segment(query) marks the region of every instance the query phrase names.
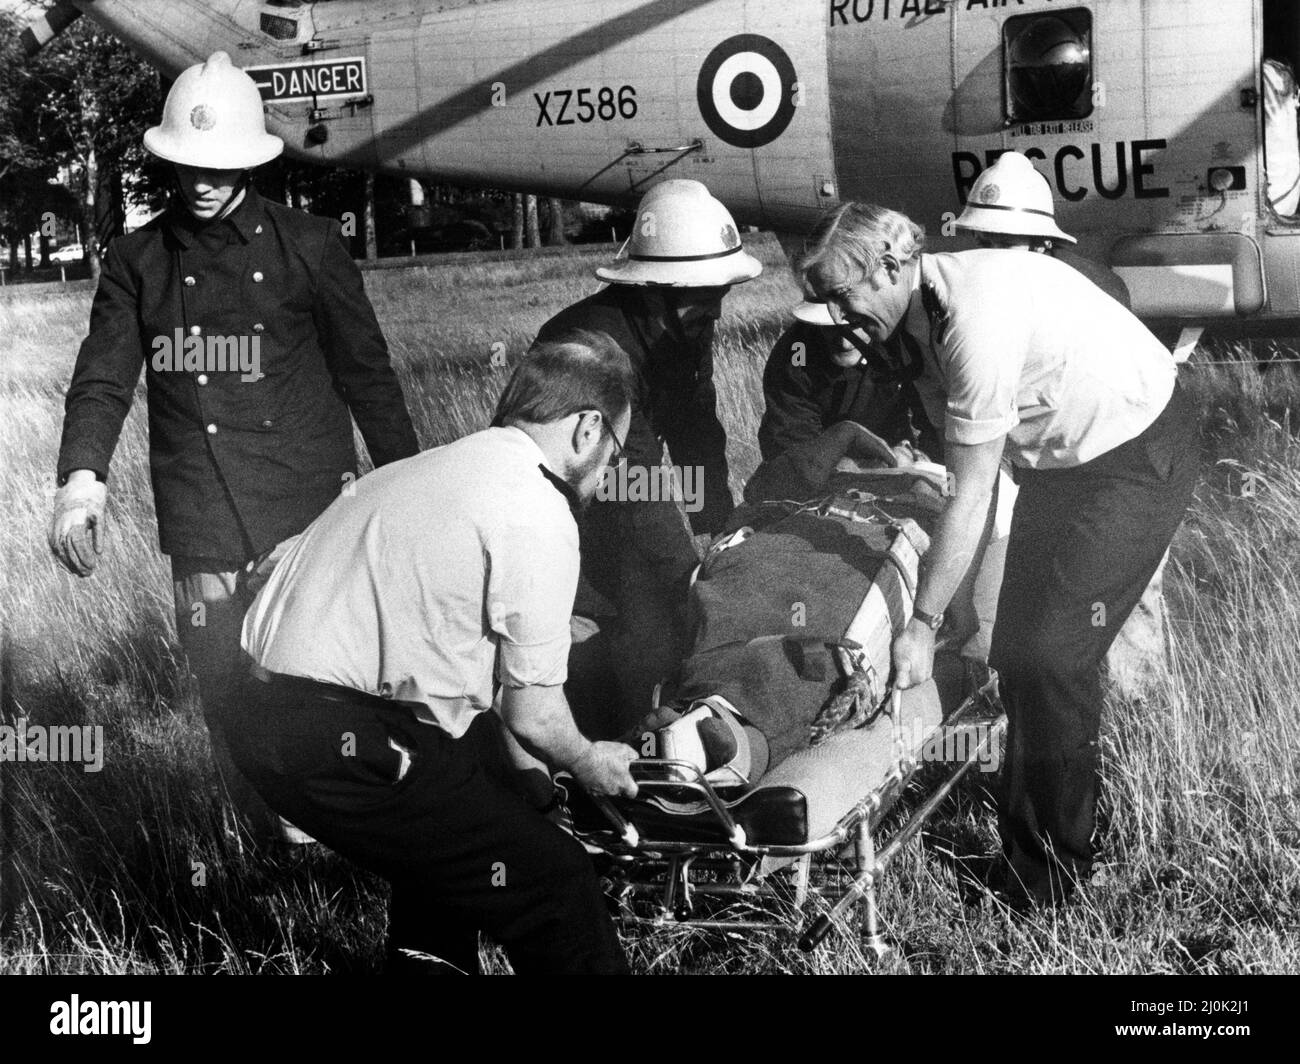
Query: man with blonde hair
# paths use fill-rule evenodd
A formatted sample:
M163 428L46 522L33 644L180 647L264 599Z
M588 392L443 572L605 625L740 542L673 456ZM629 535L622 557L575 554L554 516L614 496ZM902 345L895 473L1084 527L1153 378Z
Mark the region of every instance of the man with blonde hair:
M1090 870L1096 817L1101 661L1145 587L1189 504L1197 470L1196 425L1169 353L1133 315L1073 269L1046 257L990 250L924 255L924 230L896 211L852 202L827 215L813 232L800 271L837 320L864 330L874 343L900 342L924 362L918 388L934 423L943 426L946 462L956 491L939 521L917 587L913 619L893 644L896 682L906 688L925 681L932 673L935 636L947 607L978 554L1004 452L1016 470L1021 489L1014 512L989 664L998 670L1010 726L999 818L1010 889L1017 903L1062 901Z

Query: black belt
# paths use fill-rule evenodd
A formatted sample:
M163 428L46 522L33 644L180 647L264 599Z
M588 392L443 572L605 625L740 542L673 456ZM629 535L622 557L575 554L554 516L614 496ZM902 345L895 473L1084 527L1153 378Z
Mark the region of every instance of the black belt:
M424 703L390 698L361 691L346 686L309 678L267 672L268 679L257 677L275 691L293 697L365 707L376 710L407 709L418 717L427 717L431 711Z

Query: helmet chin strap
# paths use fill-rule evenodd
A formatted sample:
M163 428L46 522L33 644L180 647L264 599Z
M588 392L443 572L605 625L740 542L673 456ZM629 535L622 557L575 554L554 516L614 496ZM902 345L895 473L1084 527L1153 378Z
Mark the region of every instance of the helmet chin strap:
M230 215L238 207L251 185L251 170L246 169L241 171L240 175L232 189L231 195L226 204L218 214L210 219L200 219L190 211L187 204L185 191L181 183L180 176L173 166L172 171L173 194L178 195L182 204L193 219L200 224L206 226L222 220Z
M242 201L248 189L251 185L251 170L242 170L232 192L231 196L226 205L213 221L218 221L222 220L234 211Z
M869 340L864 340L859 336L859 332L856 328L848 331L847 335L849 340L854 347L866 361L872 362L877 354Z
M676 304L670 294L672 290L666 287L652 286L644 286L637 289L641 304L649 318L660 320L671 337L678 342L685 342L685 334L678 316Z

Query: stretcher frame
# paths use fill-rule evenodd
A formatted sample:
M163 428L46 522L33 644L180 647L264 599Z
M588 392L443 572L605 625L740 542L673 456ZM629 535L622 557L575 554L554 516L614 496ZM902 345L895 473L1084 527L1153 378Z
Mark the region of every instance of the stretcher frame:
M609 824L598 830L576 830L577 837L590 849L610 857L611 895L617 906L616 919L628 926L738 931L803 929L796 940L801 951L810 951L835 928L850 934L847 919L861 905L864 942L878 959L889 950L880 928L877 888L890 863L927 822L969 770L1002 740L1007 721L997 694L996 676L991 676L979 690L968 697L926 736L921 749L939 732L973 730L977 741L965 745L965 756L948 762L937 784L887 840L876 841L876 833L921 766L915 756L902 750L883 780L869 791L825 834L800 845L752 844L715 789L695 766L679 761L640 759L631 766L644 796L663 790L695 792L707 805L720 830L721 840L701 841L647 837L610 799L590 797ZM695 915L696 896L748 903L766 914L755 918ZM847 878L839 853L851 848L851 869ZM636 907L643 899L653 904L653 915L643 916ZM806 911L819 902L825 908L814 915ZM892 695L896 721L899 691Z

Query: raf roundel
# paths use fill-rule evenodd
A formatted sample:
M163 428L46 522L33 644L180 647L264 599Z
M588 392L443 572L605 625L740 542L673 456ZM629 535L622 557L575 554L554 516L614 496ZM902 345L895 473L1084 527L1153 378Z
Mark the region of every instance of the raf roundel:
M729 145L742 148L757 148L775 141L788 127L795 114L796 70L785 50L768 38L755 34L739 34L721 42L709 54L702 65L697 82L697 100L700 111L710 130Z

